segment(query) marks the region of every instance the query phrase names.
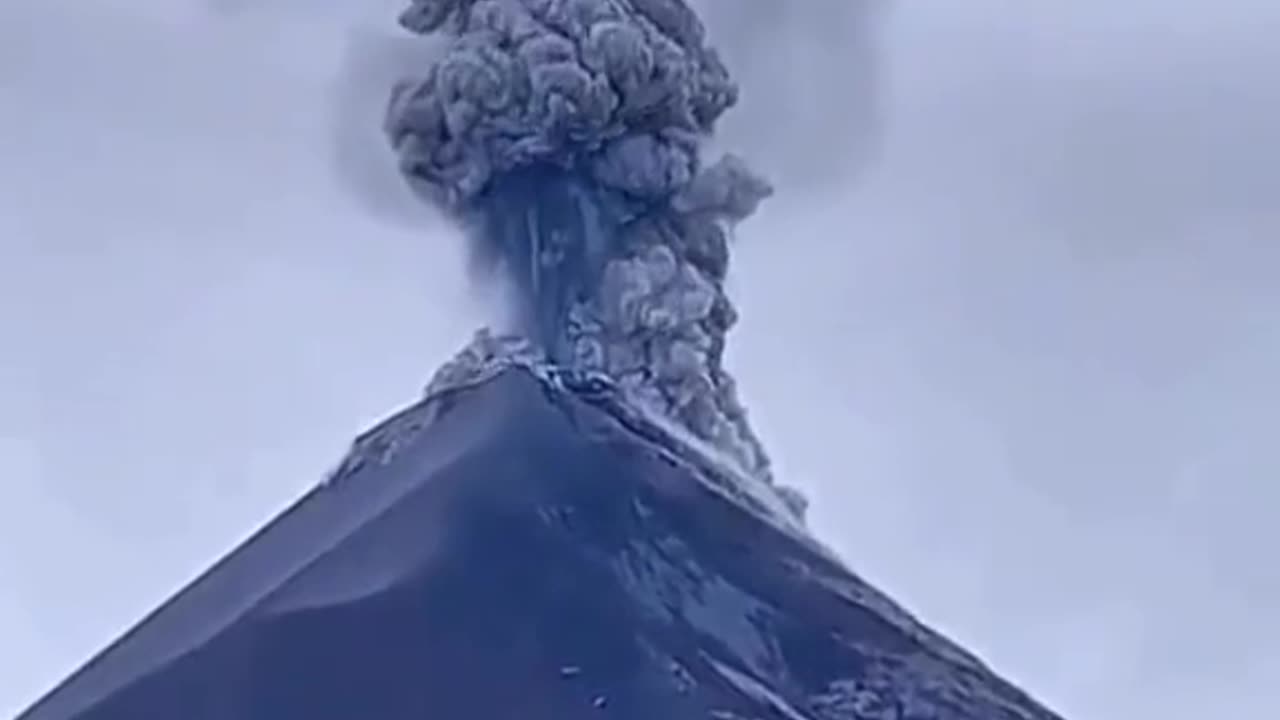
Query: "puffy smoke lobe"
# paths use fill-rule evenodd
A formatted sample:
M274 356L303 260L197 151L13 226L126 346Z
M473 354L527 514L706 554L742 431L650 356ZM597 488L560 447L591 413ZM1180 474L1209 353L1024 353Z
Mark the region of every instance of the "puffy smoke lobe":
M734 156L704 164L700 149L723 112L737 101L737 89L694 12L681 0L414 0L399 20L412 33L449 38L440 59L394 88L384 125L411 188L463 223L480 257L505 269L517 290L521 330L537 341L555 362L609 375L633 397L729 456L755 478L769 480L769 461L751 430L722 361L726 334L737 318L724 289L732 225L750 214L772 189Z
M416 0L401 16L401 25L416 33L448 32L455 38L450 53L418 79L397 86L386 125L410 179L433 198L458 211L475 200L496 178L521 168L546 165L574 172L637 200L652 202L668 199L686 185L699 169L698 145L722 112L736 101L737 91L719 57L704 44L704 27L681 0Z

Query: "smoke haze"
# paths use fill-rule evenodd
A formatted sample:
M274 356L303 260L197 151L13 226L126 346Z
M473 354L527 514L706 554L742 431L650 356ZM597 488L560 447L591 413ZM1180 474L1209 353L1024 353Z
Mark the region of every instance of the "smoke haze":
M1071 718L1252 716L1280 706L1274 515L1280 331L1276 324L1280 90L1273 80L1280 5L1256 2L906 3L880 10L881 33L827 53L880 51L857 92L803 95L825 112L758 101L760 86L805 87L746 34L780 24L800 36L829 17L820 3L786 2L786 25L767 17L740 37L720 29L757 17L706 0L704 17L743 89L741 108L725 117L725 141L774 180L779 192L740 231L729 290L743 313L727 356L781 478L810 492L812 525L858 569ZM400 5L283 2L210 18L203 4L132 0L11 0L0 5L0 410L0 679L0 715L29 701L324 473L354 433L409 398L487 314L466 285L462 241L402 188L378 128L334 113L335 106L367 108L377 124L387 84L352 82L353 41L382 46L377 29ZM836 110L870 134L851 133L849 151L772 143L778 123L833 123ZM792 177L826 170L821 201L793 189ZM339 102L364 87L371 103Z

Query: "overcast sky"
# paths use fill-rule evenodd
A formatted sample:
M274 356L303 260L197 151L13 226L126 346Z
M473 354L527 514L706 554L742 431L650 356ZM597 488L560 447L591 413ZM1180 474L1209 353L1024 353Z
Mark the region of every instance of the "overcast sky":
M781 194L741 231L733 285L745 317L731 350L745 395L785 478L811 492L814 527L852 566L1073 719L1260 717L1280 711L1280 436L1280 17L1272 1L922 0L899 3L875 34L832 30L859 19L840 2L788 0L778 18L724 11L730 0L703 0L742 74L747 99L727 138L781 178ZM414 397L429 374L483 320L482 300L465 285L457 239L403 196L376 133L380 98L377 22L388 28L397 3L223 0L216 15L198 0L6 0L0 4L0 691L0 717L15 713L318 479L358 431Z

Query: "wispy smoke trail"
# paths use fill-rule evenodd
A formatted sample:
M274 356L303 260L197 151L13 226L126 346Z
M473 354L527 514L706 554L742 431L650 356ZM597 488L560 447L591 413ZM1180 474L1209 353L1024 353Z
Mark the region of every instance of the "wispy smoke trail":
M750 427L722 361L726 334L737 318L724 289L732 224L748 216L772 189L734 156L706 163L701 150L722 114L737 101L737 89L719 55L709 46L702 23L684 0L414 0L399 22L414 34L449 38L443 53L420 74L397 85L387 111L385 129L399 157L401 170L415 191L456 218L468 232L480 256L505 269L516 287L522 327L556 362L611 375L629 394L730 456L756 478L769 479L769 461Z

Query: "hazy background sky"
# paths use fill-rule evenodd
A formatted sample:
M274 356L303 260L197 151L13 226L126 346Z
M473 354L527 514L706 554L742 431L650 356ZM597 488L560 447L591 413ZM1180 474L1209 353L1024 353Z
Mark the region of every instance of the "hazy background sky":
M702 0L744 75L745 112L729 123L730 138L782 179L782 193L742 230L733 283L745 319L731 346L742 388L785 478L810 490L814 528L861 572L1074 720L1263 717L1280 711L1280 250L1280 2L925 0L898 3L876 33L850 34L858 15L842 2L758 0L759 14L736 12L731 0ZM454 237L400 194L374 125L382 88L357 85L379 75L376 27L389 28L397 3L222 0L216 15L198 0L4 0L0 23L0 717L15 713L322 476L354 434L406 401L483 318Z

